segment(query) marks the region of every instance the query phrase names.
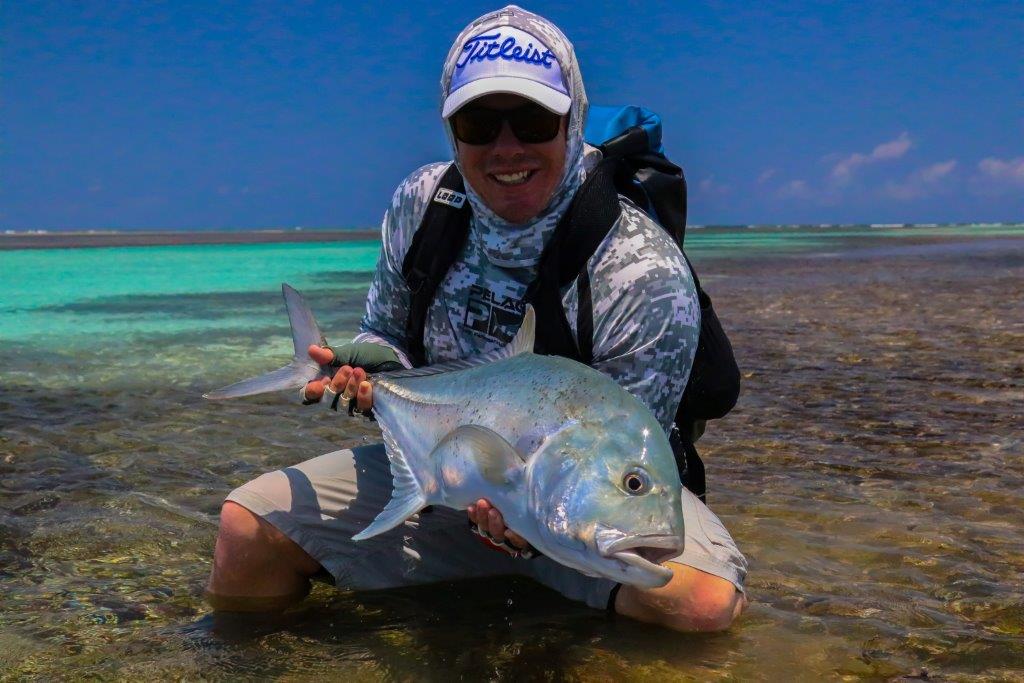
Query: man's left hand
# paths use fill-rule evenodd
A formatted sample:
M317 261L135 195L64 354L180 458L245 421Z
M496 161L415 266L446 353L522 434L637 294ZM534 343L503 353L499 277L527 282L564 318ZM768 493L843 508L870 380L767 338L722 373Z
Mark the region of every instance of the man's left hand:
M519 535L505 526L503 515L485 499L480 499L475 504L468 506L467 511L470 521L477 525L480 530L486 532L497 542L506 542L520 549L529 548L529 543Z

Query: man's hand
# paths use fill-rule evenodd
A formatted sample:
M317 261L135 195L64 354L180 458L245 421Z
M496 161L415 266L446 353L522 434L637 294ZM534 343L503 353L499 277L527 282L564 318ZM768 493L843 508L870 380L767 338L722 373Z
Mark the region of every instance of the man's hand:
M529 543L516 533L506 527L501 513L485 499L481 499L467 508L469 519L482 531L487 533L492 538L499 543L505 541L519 549L529 548Z
M306 401L321 401L325 392L325 387L329 385L335 393L340 393L344 401L356 396L358 410L363 412L368 411L372 406L372 386L366 379L366 371L362 368L354 368L348 365L343 365L337 371L333 377L325 376L307 383L303 395ZM335 356L334 352L327 348L311 345L308 350L310 357L321 365L328 365L334 360Z
M366 380L367 372L383 372L399 370L404 368L393 350L383 345L363 342L346 344L335 349L313 345L309 345L308 352L311 358L321 366L337 366L338 370L331 376L325 376L307 383L303 391L303 399L308 402L317 402L321 400L328 385L345 400L356 397L357 407L362 413L370 410L373 405L371 384Z

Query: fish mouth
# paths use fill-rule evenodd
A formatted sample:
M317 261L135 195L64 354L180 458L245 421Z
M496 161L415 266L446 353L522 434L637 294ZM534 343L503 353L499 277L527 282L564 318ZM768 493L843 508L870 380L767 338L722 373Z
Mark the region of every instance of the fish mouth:
M596 538L598 551L601 556L623 563L623 570L627 572L632 568L650 576L653 581L661 581L656 585L664 585L672 577L672 570L660 564L677 556L682 552L683 544L681 537L664 534L636 534L628 535L608 528L597 531Z

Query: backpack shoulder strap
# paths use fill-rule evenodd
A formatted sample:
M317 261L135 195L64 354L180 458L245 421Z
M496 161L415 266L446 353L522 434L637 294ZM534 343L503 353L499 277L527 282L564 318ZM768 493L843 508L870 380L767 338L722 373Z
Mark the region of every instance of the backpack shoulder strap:
M464 181L455 163L452 163L434 189L433 194L403 262L402 273L410 290L409 314L406 321L406 347L410 360L418 367L426 363L425 349L423 340L427 314L437 289L459 254L468 236L471 211L466 199Z
M540 353L565 356L589 364L593 358L592 348L593 326L589 276L586 268L587 262L607 236L622 212L614 180L618 162L613 159L602 161L591 171L575 195L566 213L560 221L542 254L536 279L527 291L526 300L534 306L537 316L537 348ZM580 298L577 319L578 344L574 338L561 301L561 291L575 280Z

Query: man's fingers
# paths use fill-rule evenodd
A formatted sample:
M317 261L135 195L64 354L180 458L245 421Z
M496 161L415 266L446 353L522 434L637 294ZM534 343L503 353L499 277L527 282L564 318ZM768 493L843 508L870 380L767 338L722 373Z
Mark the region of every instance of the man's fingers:
M333 378L331 384L332 390L336 393L343 393L353 371L351 367L346 365L338 369Z
M344 395L349 398L357 396L358 392L359 386L366 378L366 372L361 368L354 368L351 373L345 388Z
M505 540L505 534L506 528L504 524L503 517L497 509L491 508L488 514L489 527L492 538L497 542L500 543Z
M488 512L491 508L489 503L483 499L479 499L476 504L476 522L480 530L488 534L490 533Z
M519 549L527 548L529 544L525 539L515 532L510 529L505 529L505 537L508 542Z
M324 392L324 383L320 380L314 380L306 384L303 396L306 401L318 401L322 399Z
M521 549L528 548L530 544L523 537L506 527L502 514L485 499L480 499L467 507L467 514L469 518L481 531L486 533L498 543L504 541L517 548Z
M321 365L327 365L334 360L335 354L330 349L316 345L310 345L308 348L308 354L314 361Z
M372 397L372 385L367 381L363 381L359 384L356 396L357 400L357 406L359 410L364 412L370 410L373 404Z

